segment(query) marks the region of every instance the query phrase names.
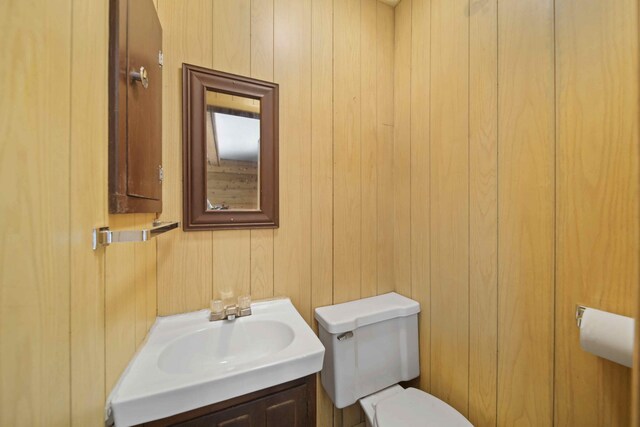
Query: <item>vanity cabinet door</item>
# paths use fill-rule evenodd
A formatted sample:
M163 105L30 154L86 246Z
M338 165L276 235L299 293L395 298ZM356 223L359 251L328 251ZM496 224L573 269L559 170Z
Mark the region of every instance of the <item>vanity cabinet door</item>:
M307 386L300 386L275 395L265 399L265 427L303 427L309 425L309 420L308 407L306 399Z

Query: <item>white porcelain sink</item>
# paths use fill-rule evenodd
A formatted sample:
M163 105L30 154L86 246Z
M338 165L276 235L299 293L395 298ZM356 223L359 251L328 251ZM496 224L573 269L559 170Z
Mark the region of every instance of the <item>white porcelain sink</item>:
M202 329L176 339L160 353L158 361L159 368L168 374L185 374L209 372L214 373L222 373L234 371L248 364L252 365L269 356L282 350L291 344L294 338L294 332L291 327L279 321L266 320L260 322L250 321L240 321L227 322L223 327Z
M158 318L143 346L131 362L111 394L107 403L107 416L113 419L117 427L133 425L177 414L306 376L321 370L325 348L288 299L252 303L252 315L229 321L208 322L209 311L205 310L180 315Z

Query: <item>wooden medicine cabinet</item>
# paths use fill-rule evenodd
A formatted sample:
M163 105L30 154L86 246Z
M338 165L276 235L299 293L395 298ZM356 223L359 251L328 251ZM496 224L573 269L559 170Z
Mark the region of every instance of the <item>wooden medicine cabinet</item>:
M109 213L158 213L162 211L162 60L162 29L152 0L110 0L109 49Z

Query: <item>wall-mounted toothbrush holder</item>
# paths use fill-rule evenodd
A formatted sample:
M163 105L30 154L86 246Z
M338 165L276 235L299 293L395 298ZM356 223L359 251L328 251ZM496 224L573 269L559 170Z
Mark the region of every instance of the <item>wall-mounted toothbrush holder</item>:
M142 242L147 241L161 234L179 227L179 222L167 222L153 221L153 228L140 230L124 230L112 231L107 227L95 228L92 232L92 247L94 251L100 247L108 246L113 243L128 242Z

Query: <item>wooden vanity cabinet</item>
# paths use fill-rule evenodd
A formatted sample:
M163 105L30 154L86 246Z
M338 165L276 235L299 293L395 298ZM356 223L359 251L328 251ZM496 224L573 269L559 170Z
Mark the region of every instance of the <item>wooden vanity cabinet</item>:
M179 426L184 427L311 427L316 425L316 374L307 377L231 399L170 417L143 424L143 426L152 427Z

